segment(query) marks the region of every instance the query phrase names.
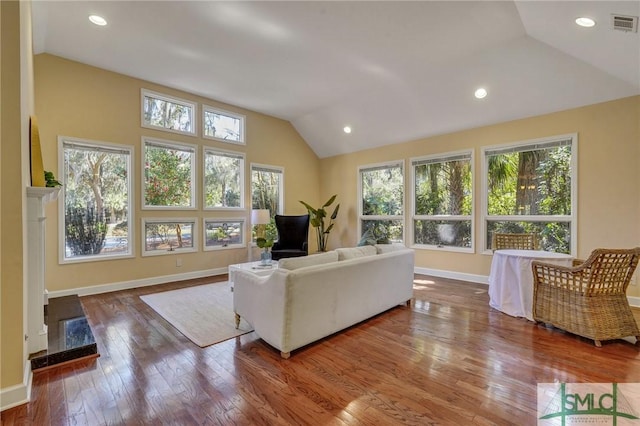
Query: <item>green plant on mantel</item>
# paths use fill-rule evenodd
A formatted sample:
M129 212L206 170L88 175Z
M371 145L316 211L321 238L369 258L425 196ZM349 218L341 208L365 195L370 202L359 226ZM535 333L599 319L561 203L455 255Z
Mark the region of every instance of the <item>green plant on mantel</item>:
M310 224L316 229L317 237L317 244L319 252L325 252L327 248L328 239L330 231L333 229L334 225L333 221L336 219L339 211L340 204L336 205L332 213L329 217L328 223L324 223L327 216L326 208L333 204L338 194L334 194L322 207L316 209L304 201L300 201L307 209L310 216Z
M47 187L55 187L62 186L62 184L57 180L56 179L53 173L49 171L44 171L45 185Z

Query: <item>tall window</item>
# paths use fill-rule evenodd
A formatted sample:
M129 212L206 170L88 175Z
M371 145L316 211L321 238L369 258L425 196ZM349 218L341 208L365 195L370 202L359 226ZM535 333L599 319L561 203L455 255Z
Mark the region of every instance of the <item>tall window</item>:
M189 101L160 94L142 89L142 126L152 128L195 136L196 134L196 128L194 119L196 116L196 104Z
M541 245L544 250L566 253L575 252L576 209L577 135L565 135L556 137L526 142L507 146L490 147L484 149L484 182L486 186L485 219L485 248L490 249L491 237L494 232L521 233L537 233L541 238Z
M226 142L240 144L245 144L245 116L237 114L204 105L203 110L203 137L220 140Z
M275 237L275 229L274 218L276 214L283 214L284 198L284 170L279 167L255 164L251 164L251 171L252 209L265 209L270 211L271 223L267 225L267 236ZM255 226L253 226L252 233L252 240L255 240Z
M466 151L412 159L413 181L413 244L442 248L459 248L472 250L473 185L472 174L472 151Z
M239 153L235 153L205 148L204 153L204 200L205 208L213 209L214 208L221 209L244 208L244 155Z
M60 166L62 181L61 199L59 203L60 213L60 244L59 257L61 262L110 259L120 257L129 257L133 255L133 237L131 174L133 148L129 146L87 141L65 137L59 137Z
M360 226L361 235L367 234L377 241L385 241L402 242L404 238L404 184L403 161L374 165L360 166L359 171Z
M179 144L174 142L155 140L144 137L143 180L143 192L144 196L143 203L143 208L195 208L195 168L196 147L192 145Z

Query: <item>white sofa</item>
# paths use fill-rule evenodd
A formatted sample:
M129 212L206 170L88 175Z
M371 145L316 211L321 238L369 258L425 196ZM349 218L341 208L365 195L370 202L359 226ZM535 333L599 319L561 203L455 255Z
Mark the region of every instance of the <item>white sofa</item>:
M371 317L400 304L409 303L413 296L414 251L403 246L381 245L339 249L334 251L297 258L281 259L278 267L270 276L259 276L247 271L238 271L234 281L234 306L237 326L241 317L254 327L257 334L270 345L280 350L282 357L287 359L292 351Z

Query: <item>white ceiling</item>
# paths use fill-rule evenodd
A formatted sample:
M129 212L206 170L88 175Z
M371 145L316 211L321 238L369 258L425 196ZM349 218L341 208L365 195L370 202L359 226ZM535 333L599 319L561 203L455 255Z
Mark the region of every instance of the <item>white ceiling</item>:
M289 1L283 2L261 1L112 1L33 1L34 49L96 66L289 120L319 157L326 157L640 94L640 34L611 29L611 14L640 16L640 1L419 1L405 2ZM576 16L594 17L598 24L589 30L573 24ZM106 27L97 27L88 21L89 14L99 14L110 22ZM490 92L484 100L474 99L473 92L482 85ZM348 136L342 130L346 124L354 129Z

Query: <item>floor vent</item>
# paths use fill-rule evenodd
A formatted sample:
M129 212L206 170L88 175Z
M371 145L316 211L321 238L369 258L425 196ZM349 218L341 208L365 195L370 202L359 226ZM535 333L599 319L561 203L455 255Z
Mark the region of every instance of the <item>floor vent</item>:
M629 16L612 14L611 18L613 29L629 32L637 32L638 28L638 16Z

